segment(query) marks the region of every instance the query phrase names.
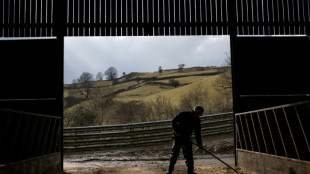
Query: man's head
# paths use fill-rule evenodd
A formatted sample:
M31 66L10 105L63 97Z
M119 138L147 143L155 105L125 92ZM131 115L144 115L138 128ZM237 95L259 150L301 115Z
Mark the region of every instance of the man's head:
M203 112L204 112L204 108L202 106L198 105L196 107L195 105L194 112L194 116L198 118L198 117L202 116Z

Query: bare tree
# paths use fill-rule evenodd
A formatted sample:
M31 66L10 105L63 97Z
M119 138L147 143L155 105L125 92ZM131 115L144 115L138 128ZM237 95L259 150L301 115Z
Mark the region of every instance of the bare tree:
M64 111L64 126L67 127L84 126L94 125L93 124L95 118L94 115L92 111L87 109L85 106L79 105L68 110L68 109Z
M180 109L183 110L190 110L194 108L194 106L199 105L201 105L205 107L209 104L208 99L209 101L209 93L207 89L203 89L202 86L202 84L197 84L197 85L191 88L188 92L181 96L180 101Z
M227 58L226 58L224 63L221 69L221 74L220 74L218 79L216 80L214 84L216 89L219 91L231 91L232 89L232 84L231 67L231 59L230 54L226 52L226 54Z
M106 75L106 79L108 80L112 80L112 81L117 78L118 74L118 72L116 68L114 67L109 67L105 72L104 74Z
M116 96L112 93L114 92L114 88L110 86L109 87L99 88L94 88L92 91L92 92L89 97L90 98L90 102L88 108L94 112L95 117L94 124L99 125L97 124L102 124L104 121L105 115L110 111L110 107L109 107L113 102L113 98Z
M63 116L63 126L66 127L70 127L73 123L74 125L74 115L72 111L71 112L72 108L71 110L66 109L65 111L64 109Z
M227 58L226 58L221 69L221 74L219 74L219 77L215 80L214 84L213 84L217 92L217 94L218 95L214 96L213 101L214 107L212 107L217 109L213 112L227 112L232 111L233 107L232 90L231 61L231 57L229 53L227 52L225 52Z
M96 76L96 80L98 81L102 81L103 80L103 76L104 76L102 72L98 72Z
M78 83L77 79L73 79L72 82L72 84L77 84Z
M158 71L160 76L162 74L163 70L161 66L159 66L159 70Z
M171 100L171 99L165 96L159 96L154 100L150 100L148 103L149 106L151 106L152 110L153 111L148 114L152 114L151 120L162 120L174 118L172 117L175 116L176 112L175 107L174 109L173 104Z
M79 88L82 95L84 95L86 98L87 101L89 95L91 91L91 87L92 87L91 81L93 81L93 75L91 73L87 72L83 72L79 79L77 80L80 84L80 88Z
M137 101L133 100L131 101L125 102L121 102L117 103L117 108L119 108L115 110L115 113L113 118L118 124L122 124L127 123L137 122L138 118L139 112L144 110L144 103L140 101Z
M168 84L174 87L176 87L180 85L180 82L179 81L174 79L174 78L170 79L169 78Z
M140 84L141 78L138 76L136 79L137 83Z
M182 72L185 66L185 64L180 64L178 65L178 69L181 73Z
M93 74L92 74L88 72L83 72L79 79L78 80L79 83L84 83L89 82L93 80Z

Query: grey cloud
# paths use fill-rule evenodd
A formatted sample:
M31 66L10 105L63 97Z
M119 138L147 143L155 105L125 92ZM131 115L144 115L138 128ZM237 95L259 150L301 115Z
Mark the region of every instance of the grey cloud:
M140 36L136 37L99 37L65 38L65 65L64 69L65 73L65 83L67 84L72 82L72 80L77 78L84 72L89 72L95 75L99 72L103 72L111 66L114 66L119 72L119 77L124 72L128 73L133 72L150 72L157 71L159 66L165 69L177 68L178 64L184 63L186 67L199 66L221 66L226 58L225 52L229 52L229 36L181 36L163 37L159 36L153 37L145 37Z

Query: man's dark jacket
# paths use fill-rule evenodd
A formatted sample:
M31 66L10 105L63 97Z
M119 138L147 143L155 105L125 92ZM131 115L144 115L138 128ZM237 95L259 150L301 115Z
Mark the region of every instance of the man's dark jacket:
M201 122L200 118L195 118L194 115L194 111L190 111L192 112L180 112L172 121L172 126L175 134L176 133L180 133L182 138L189 140L190 140L192 132L194 131L197 144L200 146L202 146L201 135L201 128L200 124Z

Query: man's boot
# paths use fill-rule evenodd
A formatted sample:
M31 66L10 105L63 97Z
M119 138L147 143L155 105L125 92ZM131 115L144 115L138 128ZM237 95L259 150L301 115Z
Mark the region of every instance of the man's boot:
M193 166L189 166L187 172L187 174L196 174L194 171L194 170Z
M190 174L198 174L192 171L187 173Z
M186 160L187 169L187 173L190 174L196 174L194 171L194 165L193 158L192 157L188 157Z
M176 163L178 155L178 153L174 154L172 154L169 160L169 167L167 171L166 170L166 174L172 174L172 173L174 169L174 167Z
M170 161L169 167L168 170L166 171L166 174L172 174L173 171L174 170L174 165L175 163L173 163L173 161ZM172 162L172 163L171 163Z

